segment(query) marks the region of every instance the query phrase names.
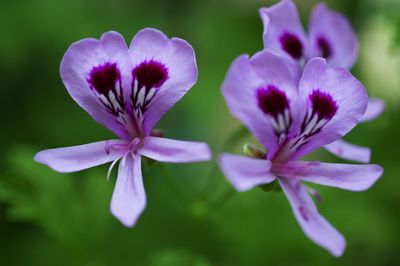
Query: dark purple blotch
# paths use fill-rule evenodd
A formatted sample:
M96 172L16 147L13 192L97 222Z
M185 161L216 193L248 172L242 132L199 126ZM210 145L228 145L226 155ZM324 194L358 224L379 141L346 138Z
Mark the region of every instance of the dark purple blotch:
M319 119L323 119L330 120L336 113L338 109L337 103L336 102L332 97L331 95L318 89L316 89L310 94L309 98L312 105L312 110L313 114L317 114Z
M328 59L332 56L332 51L331 47L329 43L324 37L320 36L317 40L317 44L319 49L320 49L323 58Z
M116 63L106 63L92 68L90 72L88 82L90 83L91 87L95 89L99 93L107 96L109 91L115 89L115 84L121 80L121 75Z
M258 107L265 113L270 115L276 117L280 114L284 113L285 109L289 109L289 102L287 98L285 93L277 88L273 85L269 85L265 88L258 88L257 93Z
M303 46L299 38L295 35L291 33L286 32L280 37L280 41L283 49L288 53L294 58L296 59L300 59L303 55Z
M143 87L149 90L152 88L157 88L161 87L168 78L168 71L165 65L159 62L152 60L148 60L150 61L145 61L141 63L134 68L132 72L134 82L138 82L138 87L139 89Z

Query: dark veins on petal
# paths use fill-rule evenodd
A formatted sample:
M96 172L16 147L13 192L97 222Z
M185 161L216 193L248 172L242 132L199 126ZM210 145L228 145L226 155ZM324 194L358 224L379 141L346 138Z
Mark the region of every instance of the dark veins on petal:
M332 54L332 50L330 45L327 40L323 37L319 37L317 40L317 44L319 48L322 53L322 57L326 59L328 59L330 58Z
M159 89L166 81L169 77L168 74L168 70L166 66L160 62L153 60L148 61L144 61L135 67L132 71L133 80L132 85L131 99L133 108L135 112L136 117L140 118L146 110L148 105L153 100Z
M294 58L296 59L300 59L303 55L303 46L301 42L297 36L293 34L289 33L285 33L280 37L280 41L283 49L288 53Z
M91 84L92 88L96 89L97 92L104 95L108 95L109 91L115 88L116 84L116 82L121 80L121 75L119 70L117 67L116 63L105 63L105 64L94 67L93 68L90 73L88 82Z
M117 118L118 123L122 124L122 125L126 124L126 119L124 116L125 108L125 104L122 89L121 78L121 74L118 68L116 63L107 62L103 64L96 66L92 68L89 74L88 82L92 90L106 110Z
M279 142L283 141L287 134L292 123L292 119L290 113L289 101L285 93L273 85L268 85L268 86L260 88L256 91L257 100L258 106L264 113L270 115L272 120L272 125L277 136L279 140Z

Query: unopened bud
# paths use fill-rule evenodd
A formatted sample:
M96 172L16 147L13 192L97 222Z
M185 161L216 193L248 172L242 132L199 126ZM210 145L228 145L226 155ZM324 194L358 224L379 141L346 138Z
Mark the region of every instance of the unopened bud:
M243 148L245 154L250 157L260 159L266 159L266 153L259 149L255 146L251 144L248 143L244 145Z

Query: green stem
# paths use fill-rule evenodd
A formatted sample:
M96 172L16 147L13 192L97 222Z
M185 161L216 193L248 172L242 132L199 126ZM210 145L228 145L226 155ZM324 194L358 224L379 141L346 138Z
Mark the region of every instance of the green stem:
M231 134L228 138L223 144L218 154L227 150L232 150L234 146L235 147L237 143L247 136L249 132L248 132L247 128L242 126ZM219 168L215 160L214 163L208 176L203 190L201 191L200 196L200 200L204 200L206 196L208 191L212 189L213 185L217 185L214 182L216 176L219 170Z
M160 163L160 169L164 176L164 178L163 178L172 192L175 195L179 202L186 207L188 207L193 200L185 193L184 192L179 185L177 185L165 164Z

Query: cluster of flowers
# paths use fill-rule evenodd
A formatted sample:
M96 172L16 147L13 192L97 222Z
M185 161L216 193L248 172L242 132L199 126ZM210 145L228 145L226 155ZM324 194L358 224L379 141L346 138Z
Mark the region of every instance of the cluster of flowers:
M269 8L261 8L260 12L264 25L264 49L253 56L241 55L232 64L222 85L222 93L233 116L243 123L265 148L266 152L257 149L250 157L227 154L219 155L218 162L225 176L239 192L272 183L279 184L292 206L296 219L307 236L335 256L339 256L344 252L345 242L344 237L320 215L311 197L316 192L301 183L305 181L355 191L367 190L383 173L381 166L368 164L371 154L368 148L352 145L340 139L360 122L372 120L383 111L383 101L376 99L369 99L365 88L348 70L357 59L358 43L349 23L343 16L330 10L323 4L317 5L312 14L308 36L304 32L294 3L290 0L284 0ZM61 77L71 97L98 122L114 132L120 139L102 141L84 145L42 151L35 156L35 160L61 172L75 172L112 161L110 169L120 160L117 180L111 202L111 212L124 225L133 226L145 208L146 200L141 171L141 156L162 162L181 163L211 160L210 148L204 143L172 140L158 136L152 129L160 119L197 81L197 68L193 49L187 42L178 38L169 39L160 31L153 29L144 29L137 33L128 48L120 34L113 32L106 33L99 39L84 39L70 46L61 63ZM299 158L321 147L340 157L366 164L340 164L300 161Z

